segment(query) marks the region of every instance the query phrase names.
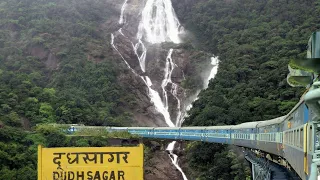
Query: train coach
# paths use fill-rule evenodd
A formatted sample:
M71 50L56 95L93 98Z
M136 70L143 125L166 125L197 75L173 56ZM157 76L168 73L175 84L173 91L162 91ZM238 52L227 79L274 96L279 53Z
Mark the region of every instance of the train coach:
M281 123L283 122L286 116L282 116L271 120L261 122L257 124L256 131L257 132L256 137L256 145L257 149L259 149L263 151L268 152L275 155L282 156L283 158L283 149L282 142L283 136Z
M231 144L231 138L230 140L231 134L231 128L234 126L211 126L209 127L205 127L204 134L204 138L203 136L204 141L209 142L219 143L226 144Z

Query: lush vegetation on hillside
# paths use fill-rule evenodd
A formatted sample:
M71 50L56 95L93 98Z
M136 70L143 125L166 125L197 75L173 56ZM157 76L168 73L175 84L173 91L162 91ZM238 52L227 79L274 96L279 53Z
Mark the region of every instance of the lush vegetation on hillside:
M14 1L5 1L0 4L0 30L2 47L0 45L1 89L0 102L4 116L0 120L5 124L23 118L33 125L40 122L81 123L96 125L109 124L118 125L130 119L130 115L125 113L122 107L126 92L117 83L117 67L112 60L109 42L109 36L102 27L112 12L112 8L106 8L102 1L90 2L85 0L81 1L38 1L22 2Z
M79 123L93 125L128 125L132 116L124 110L129 96L125 89L118 85L117 79L120 67L115 62L115 57L111 56L110 35L106 30L105 24L114 12L112 7L107 7L104 1L74 0L59 0L55 1L43 0L22 1L18 0L2 0L0 4L0 179L21 180L27 180L36 179L36 160L37 144L42 144L48 147L71 146L105 146L107 141L97 138L79 139L73 140L65 136L59 131L52 129L33 129L37 123Z
M287 66L290 59L305 57L307 41L312 32L320 29L320 20L318 16L320 12L320 2L315 0L303 1L287 0L289 1L269 0L258 1L254 0L205 0L200 1L188 1L175 3L175 8L180 19L193 34L200 48L218 55L221 59L218 75L211 82L208 89L202 92L190 111L190 116L185 120L185 125L207 125L236 124L249 121L256 121L269 119L286 114L296 104L305 89L295 89L288 86L286 80L288 71ZM211 174L216 174L215 179L233 179L234 175L228 175L232 170L228 167L223 171L212 169L216 163L221 161L220 152L227 147L214 145L199 144L194 148L189 150L188 156L189 164L195 171L192 175L201 179L211 179ZM236 176L235 179L243 179L245 178ZM196 162L192 159L201 159ZM199 148L203 153L199 154ZM212 149L217 150L215 154ZM210 159L215 156L215 160Z

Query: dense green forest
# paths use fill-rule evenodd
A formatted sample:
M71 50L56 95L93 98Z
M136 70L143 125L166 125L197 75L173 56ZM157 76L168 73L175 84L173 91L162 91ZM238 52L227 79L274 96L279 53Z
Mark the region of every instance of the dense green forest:
M0 5L0 26L1 44L0 48L1 88L0 104L5 115L1 120L5 125L15 123L15 117L23 117L31 123L31 125L41 122L82 123L94 125L100 125L107 123L116 125L130 119L130 115L124 113L124 109L118 108L126 98L124 89L117 84L117 76L120 71L113 61L109 39L109 34L103 32L102 24L106 21L112 12L112 8L104 8L102 1L91 2L87 1L72 1L68 3L62 0L53 2L49 1L39 1L35 0L30 2L20 1L3 1Z
M37 144L42 144L47 147L74 146L105 146L107 141L98 137L77 139L64 136L60 130L49 128L34 128L37 123L80 123L94 125L108 125L123 126L131 124L131 115L125 111L125 105L130 98L125 89L120 86L117 81L118 74L122 73L119 66L114 63L115 57L110 56L111 52L109 33L105 32L104 24L114 12L112 8L106 8L103 1L73 0L69 1L63 0L52 1L48 0L34 0L30 1L10 0L1 0L0 5L0 146L0 179L21 180L36 180Z
M311 33L320 29L320 1L316 0L302 1L292 0L202 0L200 1L176 1L175 8L180 19L186 27L195 37L196 44L202 49L219 56L220 64L217 76L211 82L208 89L201 92L197 101L193 103L193 108L189 111L190 116L185 121L185 126L206 126L211 125L234 124L250 121L266 120L286 114L298 101L304 90L303 88L292 88L287 85L286 78L288 71L287 67L290 60L294 58L301 58L306 56L306 48L308 39ZM233 166L225 166L221 169L221 164L229 164L233 160L220 155L228 151L228 147L214 144L197 143L188 149L187 156L191 177L202 179L245 179L244 174L232 174ZM200 148L202 153L199 153Z

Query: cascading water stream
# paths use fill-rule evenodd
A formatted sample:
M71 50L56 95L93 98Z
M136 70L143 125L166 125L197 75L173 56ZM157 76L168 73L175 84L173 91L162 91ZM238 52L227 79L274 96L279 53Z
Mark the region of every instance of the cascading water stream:
M174 62L172 58L173 49L170 49L166 58L166 62L164 70L164 78L161 84L162 98L157 91L152 88L153 84L151 80L146 74L146 63L147 49L144 41L153 44L167 42L180 43L181 41L179 37L181 26L172 6L171 0L147 0L141 14L141 20L138 27L137 37L137 43L134 44L128 37L124 35L121 27L118 31L121 35L130 41L134 52L139 62L141 70L144 74L143 76L138 74L130 65L123 56L115 44L115 38L114 34L111 34L111 44L124 61L127 66L136 76L140 77L148 89L148 95L152 104L153 104L156 110L163 115L166 123L169 127L174 127L181 126L183 119L186 115L186 108L182 108L180 99L178 95L179 85L173 82L171 78L174 68L178 67ZM173 142L169 144L166 150L170 153L169 157L174 165L181 173L184 180L188 180L178 163L178 156L172 152L176 143L174 140ZM174 124L170 116L168 98L168 92L176 99L177 103L176 123ZM118 23L121 25L125 25L126 21L125 16L125 10L128 4L128 0L124 0L121 10L120 18ZM206 81L204 87L207 87L210 79L214 77L217 72L218 63L218 59L212 59L211 64L214 65L207 82ZM189 108L192 106L186 106Z
M134 51L139 61L140 66L142 71L145 72L145 62L146 58L147 50L142 41L140 40L142 39L139 39L137 44L135 45L134 46L132 42L132 44ZM138 53L138 51L141 46L142 52L140 56Z
M204 89L206 89L208 87L210 80L214 78L216 75L218 71L218 68L219 60L217 56L213 56L215 57L211 57L211 64L213 67L209 75L209 76L204 83Z
M124 24L125 22L124 12L127 5L127 1L129 0L125 0L125 1L122 6L121 8L121 12L119 22L119 24Z
M152 44L165 42L167 41L171 41L175 43L180 43L180 37L179 39L180 30L179 32L180 25L179 21L176 16L176 15L172 6L171 0L147 0L146 4L142 12L142 19L139 25L139 30L137 36L138 39L146 38L144 39Z

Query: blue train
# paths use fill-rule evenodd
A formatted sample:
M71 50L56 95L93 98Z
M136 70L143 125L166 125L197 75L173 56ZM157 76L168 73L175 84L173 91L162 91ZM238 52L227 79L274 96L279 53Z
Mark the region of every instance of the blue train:
M109 131L125 131L147 138L167 139L178 140L188 140L209 142L216 143L229 144L259 150L263 152L281 157L287 161L290 165L303 180L310 179L311 165L319 157L320 159L320 153L317 153L319 144L317 136L317 123L311 120L317 116L315 114L306 104L302 97L302 100L285 116L279 117L274 119L263 121L242 123L238 125L201 127L179 127L175 128L165 127L104 127ZM69 132L70 133L77 131L83 128L98 128L94 127L79 125L70 125Z

